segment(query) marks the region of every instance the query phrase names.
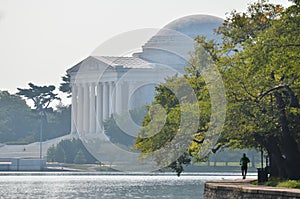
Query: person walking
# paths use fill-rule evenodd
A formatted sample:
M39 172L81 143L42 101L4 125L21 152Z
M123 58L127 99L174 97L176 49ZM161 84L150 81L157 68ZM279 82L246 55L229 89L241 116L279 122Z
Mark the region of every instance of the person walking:
M242 173L243 179L246 179L247 171L248 167L248 163L250 162L249 158L247 157L245 153L244 153L242 158L240 160L241 169Z

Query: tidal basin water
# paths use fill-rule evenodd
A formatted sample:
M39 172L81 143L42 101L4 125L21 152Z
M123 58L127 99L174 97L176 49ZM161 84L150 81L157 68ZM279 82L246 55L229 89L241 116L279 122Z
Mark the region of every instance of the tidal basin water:
M109 199L134 198L169 198L173 199L180 198L199 199L203 198L204 182L211 180L230 179L235 179L241 177L236 174L216 173L194 173L184 174L178 178L174 173L170 174L131 174L109 173L101 174L73 173L11 173L0 173L0 198L83 198L105 198Z

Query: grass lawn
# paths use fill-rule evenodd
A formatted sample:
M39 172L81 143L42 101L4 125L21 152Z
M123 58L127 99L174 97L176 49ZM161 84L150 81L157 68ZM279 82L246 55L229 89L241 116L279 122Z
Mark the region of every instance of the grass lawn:
M272 177L268 179L268 181L262 184L261 185L277 187L290 188L295 188L300 189L300 180L287 180L276 178L272 178ZM258 181L256 180L251 183L257 185L258 185Z
M115 170L108 166L101 166L98 164L69 164L65 166L65 167L78 170L87 171L115 171Z

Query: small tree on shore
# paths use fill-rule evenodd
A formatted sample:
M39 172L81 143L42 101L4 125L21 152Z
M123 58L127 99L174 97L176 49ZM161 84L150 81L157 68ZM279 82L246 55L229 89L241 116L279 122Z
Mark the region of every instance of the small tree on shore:
M77 153L74 159L74 163L79 164L85 164L87 161L82 150L80 149Z

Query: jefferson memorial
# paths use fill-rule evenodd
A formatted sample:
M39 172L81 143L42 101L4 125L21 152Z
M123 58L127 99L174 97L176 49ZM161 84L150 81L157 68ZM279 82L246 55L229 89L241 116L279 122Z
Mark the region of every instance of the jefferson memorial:
M154 99L155 91L155 87L160 83L164 82L166 78L176 75L181 76L188 65L189 56L189 52L194 50L194 38L199 35L203 35L210 39L217 39L214 30L223 23L223 19L207 15L192 15L180 18L168 24L161 29L142 46L140 52L136 52L128 56L112 56L102 55L90 56L85 59L68 70L67 73L71 76L72 96L72 122L71 129L72 133L81 136L88 134L103 133L103 122L113 114L121 114L129 110L143 106L150 103Z

